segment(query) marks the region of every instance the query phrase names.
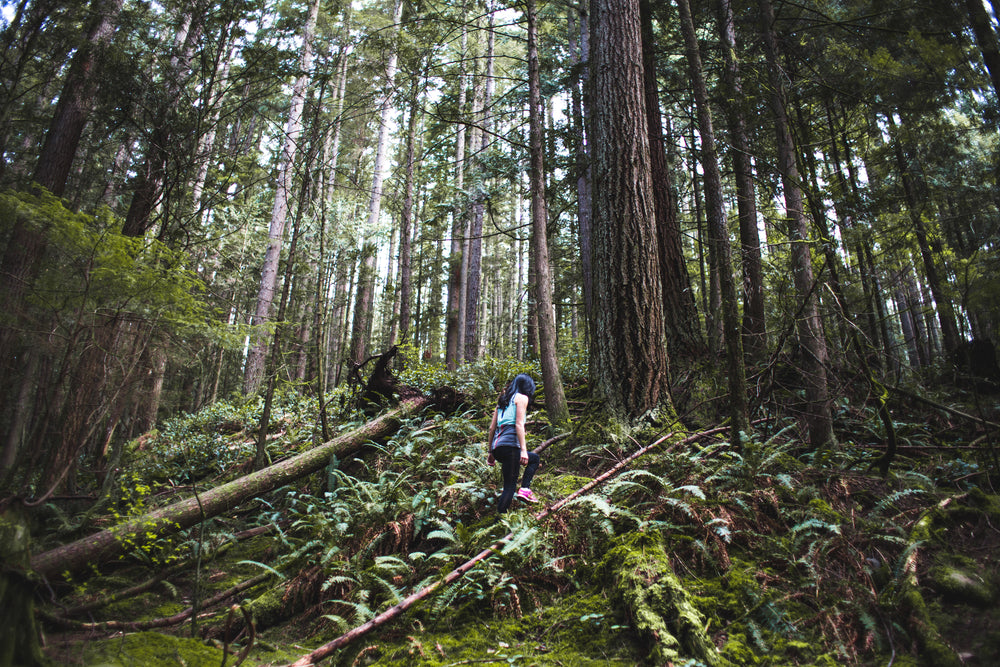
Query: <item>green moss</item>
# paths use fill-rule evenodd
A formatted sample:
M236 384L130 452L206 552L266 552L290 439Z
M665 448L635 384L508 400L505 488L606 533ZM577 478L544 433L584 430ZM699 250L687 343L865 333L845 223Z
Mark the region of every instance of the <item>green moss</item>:
M819 498L815 498L809 501L809 506L816 515L823 520L828 523L836 525L841 525L847 522L845 518L839 513L834 510L825 500Z
M222 651L208 646L193 638L182 638L151 632L142 632L122 637L92 642L85 646L82 657L84 664L105 667L143 665L143 667L175 667L181 664L191 667L216 667L222 663Z
M992 587L988 578L975 568L944 564L940 564L931 568L928 573L928 585L950 601L984 607L991 606L995 597Z
M635 630L650 644L652 657L656 663L674 662L684 657L693 657L709 665L719 665L719 654L705 631L705 619L695 606L681 582L675 575L659 538L645 533L631 533L616 539L606 554L599 569L610 583L615 602L623 607Z
M543 667L573 666L588 667L632 667L646 662L646 654L638 648L631 630L620 623L604 594L590 590L561 598L555 597L550 605L524 617L499 620L488 615L453 614L427 626L414 622L395 639L382 638L373 649L356 648L352 655L341 657L340 664L428 667L494 661L499 664L528 665Z
M562 475L546 476L545 481L545 487L554 497L561 498L566 497L592 481L592 478L585 477L569 474L560 474Z

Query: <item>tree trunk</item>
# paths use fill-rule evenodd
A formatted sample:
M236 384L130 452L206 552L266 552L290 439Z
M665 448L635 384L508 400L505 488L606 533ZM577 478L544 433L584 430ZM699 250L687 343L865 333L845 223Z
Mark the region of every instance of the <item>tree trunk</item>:
M479 324L480 297L482 277L482 234L485 209L486 184L481 182L477 188L473 205L469 239L468 272L466 283L465 333L464 337L465 345L464 356L466 361L474 361L478 358L480 333ZM490 147L492 138L492 119L491 108L494 89L494 74L495 16L491 10L488 18L485 78L481 110L481 124L479 154L477 161L479 165L479 180L483 181L484 175L481 163Z
M803 209L803 196L799 185L801 181L796 163L796 151L789 126L783 73L780 68L777 41L774 31L774 13L770 0L759 0L761 28L772 94L770 101L774 117L778 152L778 164L784 195L788 237L791 243L791 267L795 287L802 304L797 326L806 399L805 424L811 446L817 450L828 448L834 444L831 409L828 393L826 368L827 350L815 292L808 231Z
M172 57L161 85L163 89L160 105L156 112L155 125L147 143L144 163L139 169L131 202L122 226L122 233L127 236L136 237L143 236L153 224L152 215L161 198L167 173L168 161L173 151L177 150L174 145L180 138L174 127L178 116L176 106L185 76L190 74L189 64L201 35L205 12L195 3L184 16L175 36L173 51L179 54ZM165 238L166 224L160 228L160 239Z
M575 128L572 136L576 173L578 233L581 263L581 277L585 318L588 324L593 320L592 255L592 211L591 182L588 138L589 96L586 91L589 78L589 21L585 6L570 8L569 41L571 65L580 67L579 80L572 81L571 98L572 119ZM579 15L579 46L575 38L575 14ZM588 325L588 341L591 333Z
M410 107L407 128L406 161L404 195L400 223L399 290L400 307L399 312L399 340L404 346L410 343L412 275L412 223L414 204L413 197L416 172L416 158L417 124L419 105L419 84L422 77L414 77L411 92Z
M972 30L989 74L996 95L1000 96L1000 51L998 47L997 36L982 0L963 0Z
M740 255L742 271L743 299L742 327L744 352L751 361L761 361L766 353L767 344L762 264L757 219L756 195L744 114L741 102L744 98L742 83L736 52L736 40L731 0L718 0L718 27L724 59L722 74L723 93L720 103L727 117L731 159L735 182L740 234Z
M906 205L923 263L928 286L937 308L937 312L946 354L954 351L958 346L960 339L950 298L944 294L943 282L939 275L936 262L923 219L923 207L917 189L915 176L910 169L901 142L899 129L889 116L888 121L894 135L891 140L898 170L901 176Z
M664 144L657 77L651 0L640 0L640 8L642 35L643 79L655 214L668 353L672 357L694 357L702 351L703 343L700 336L698 317L682 247L672 180Z
M310 450L188 499L154 511L126 522L118 526L36 555L31 559L31 567L38 574L49 579L80 573L89 567L123 553L129 548L139 548L151 534L155 538L178 532L240 505L247 500L264 494L290 482L320 470L329 463L331 454L341 458L354 453L370 442L382 441L396 431L404 420L416 414L431 404L431 398L419 397L403 401L399 407L364 425Z
M552 281L547 238L547 227L548 217L544 176L544 141L542 129L542 107L538 53L538 35L537 14L535 0L526 0L526 10L528 21L528 70L529 86L530 164L529 173L531 196L532 238L532 254L535 259L535 279L536 307L541 368L543 379L547 415L551 424L562 424L568 420L569 414L557 358L556 333L552 296Z
M398 58L398 46L394 46L385 67L385 92L380 105L379 130L372 180L371 196L369 200L366 232L370 233L377 225L381 211L383 185L388 156L389 123L392 110L391 104ZM375 247L373 243L365 242L363 269L360 275L352 330L351 359L356 364L361 364L367 355L367 344L373 316L375 268ZM398 26L402 16L402 0L396 0L393 16L393 25Z
M448 288L446 320L445 360L448 370L456 370L460 359L461 339L463 331L460 316L461 307L464 296L462 289L463 241L465 237L466 222L464 205L454 204L450 249L448 260ZM466 81L467 27L463 19L461 30L461 46L458 81L458 115L456 132L455 181L456 196L464 198L464 182L466 127L464 118L466 99ZM463 18L465 13L465 5L463 1Z
M293 86L290 109L286 125L280 160L278 177L269 230L269 242L265 254L255 312L252 323L258 329L253 336L244 374L244 394L254 394L260 389L265 359L271 335L264 329L270 317L280 260L285 224L288 212L288 201L291 194L295 160L299 139L302 133L302 116L312 59L312 40L318 16L319 0L313 0L303 35L303 44L300 64L302 72Z
M719 167L707 87L705 83L697 39L688 0L676 0L680 16L691 82L693 86L701 138L701 160L704 172L710 247L716 259L722 301L723 338L726 349L728 390L730 402L730 437L734 446L740 446L742 433L747 431L749 422L746 395L741 329L734 280L729 236L724 208L721 175Z
M659 406L669 406L668 377L654 204L643 84L641 26L638 0L595 0L591 6L591 68L593 103L592 171L595 317L591 380L610 412L635 418Z
M102 53L111 42L117 17L124 0L93 0L91 21L84 43L74 54L37 162L33 180L56 196L63 196L71 167L85 126L89 118L97 92L100 72L97 68ZM39 274L47 245L47 227L37 228L18 215L14 220L0 264L0 293L4 294L6 312L15 318L20 317L26 294ZM10 378L16 371L14 332L5 325L0 328L0 371Z

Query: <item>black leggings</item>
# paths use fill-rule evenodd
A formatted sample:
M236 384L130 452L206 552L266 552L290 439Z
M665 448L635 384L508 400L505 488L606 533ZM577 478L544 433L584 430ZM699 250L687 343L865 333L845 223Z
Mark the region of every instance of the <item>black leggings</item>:
M497 507L499 514L507 511L519 486L517 481L520 464L520 448L511 446L498 446L493 451L494 458L501 463L503 487ZM533 452L528 452L528 460L520 487L529 488L534 475L540 464L540 456Z

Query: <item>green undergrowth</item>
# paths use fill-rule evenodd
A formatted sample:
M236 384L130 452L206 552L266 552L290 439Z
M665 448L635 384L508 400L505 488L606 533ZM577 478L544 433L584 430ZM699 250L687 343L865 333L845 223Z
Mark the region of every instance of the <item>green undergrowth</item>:
M118 564L100 564L62 591L58 606L39 601L48 614L104 598L172 567L167 577L141 594L100 605L77 620L153 622L259 575L259 583L204 611L193 631L190 623L119 635L90 629L87 639L55 628L51 651L67 664L155 664L115 662L139 636L183 657L183 665L222 664L219 648L228 640L234 652L249 645L242 612L253 618L255 638L245 665L281 665L371 619L490 547L491 556L396 619L344 649L330 664L435 665L490 663L517 665L712 665L991 664L1000 656L1000 620L997 616L1000 504L991 491L991 450L947 456L900 452L885 479L870 471L880 453L863 440L880 426L857 408L837 450L816 461L788 422L774 422L748 434L739 448L719 438L678 446L680 434L542 521L534 513L570 495L657 435L654 424L606 427L595 421L547 449L533 488L543 504L517 502L501 520L495 514L499 470L486 464L484 440L489 405L503 379L521 365L483 362L462 381L483 408L449 416L430 412L408 420L394 437L343 460L332 457L325 469L163 542L155 553L132 550ZM253 404L219 405L204 413L171 423L133 445L114 500L92 529L188 496L191 483L203 489L245 473L252 453ZM316 443L315 404L290 394L279 399L268 452L274 460ZM940 426L934 415L899 426L908 443L933 443ZM332 403L331 426L337 434L360 424L361 416L344 401ZM529 448L551 437L541 411L532 411ZM196 643L213 652L203 659L184 653Z

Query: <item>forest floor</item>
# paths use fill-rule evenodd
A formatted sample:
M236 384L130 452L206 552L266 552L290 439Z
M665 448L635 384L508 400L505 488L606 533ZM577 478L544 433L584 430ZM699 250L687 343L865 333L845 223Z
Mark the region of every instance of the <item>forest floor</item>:
M463 387L481 403L461 415L425 414L406 423L392 439L291 484L171 537L157 538L66 582L45 587L38 597L47 659L62 665L286 665L363 623L487 549L494 553L413 607L333 653L324 665L996 665L1000 661L1000 501L992 486L998 474L997 433L977 422L957 418L951 408L996 423L998 398L955 393L936 397L941 409L902 402L891 407L900 447L885 478L873 469L886 437L871 408L844 400L837 418L838 448L821 456L805 449L791 421L766 421L737 449L716 435L679 445L679 438L715 424L706 415L602 483L540 519L539 513L678 426L647 423L627 430L577 418L571 435L548 446L533 487L543 503L520 502L502 519L495 516L496 470L486 465L484 445L489 388ZM35 531L37 552L182 498L249 472L256 404L221 403L192 416L171 421L131 445L111 501L82 524L73 506L55 503ZM270 457L276 460L315 444L316 402L290 394L281 398L271 424ZM529 448L551 436L541 410L529 416ZM333 428L342 432L365 418L343 406ZM195 623L186 609L199 607Z

